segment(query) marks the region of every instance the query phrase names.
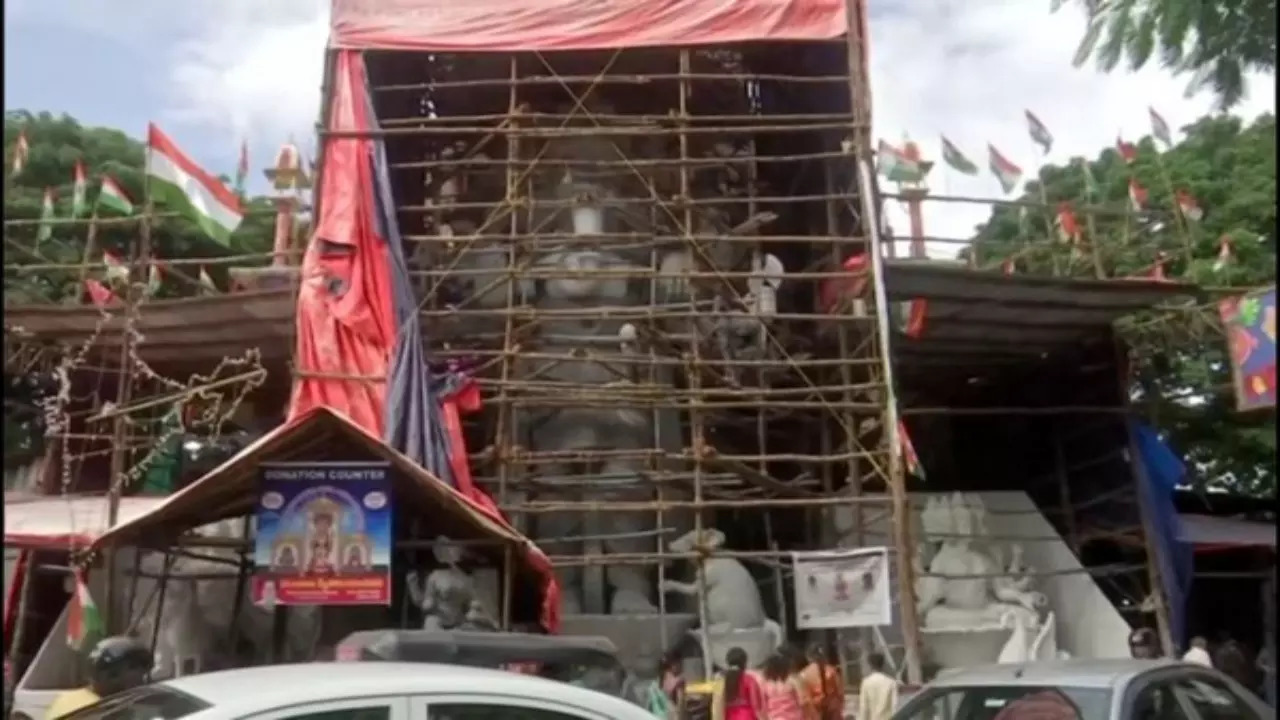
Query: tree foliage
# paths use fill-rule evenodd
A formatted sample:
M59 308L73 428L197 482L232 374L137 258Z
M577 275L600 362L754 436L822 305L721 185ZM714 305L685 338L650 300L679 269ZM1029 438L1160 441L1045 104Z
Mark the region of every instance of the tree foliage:
M1221 107L1228 108L1237 104L1247 91L1245 77L1248 72L1274 72L1276 59L1277 17L1277 0L1079 0L1089 13L1089 24L1073 61L1078 68L1092 56L1101 70L1109 72L1126 60L1129 68L1137 70L1156 57L1165 69L1191 76L1188 94L1208 88L1216 94Z
M1075 209L1088 248L1074 260L1075 274L1092 273L1091 249L1097 249L1108 277L1150 274L1156 253L1166 253L1168 277L1206 286L1252 288L1276 283L1276 129L1274 116L1263 115L1249 125L1233 116L1208 116L1183 129L1186 135L1175 147L1162 152L1151 137L1138 142L1139 158L1129 167L1115 149L1106 149L1095 159L1076 158L1066 166L1046 166L1027 187L1023 202L1039 202L1042 196L1055 211L1065 201ZM1252 494L1275 494L1275 414L1239 414L1234 408L1226 340L1209 319L1217 314L1213 305L1193 310L1161 311L1123 323L1120 328L1134 348L1138 383L1135 398L1149 406L1154 420L1184 455L1196 481ZM1020 271L1039 273L1065 272L1069 251L1051 233L1048 213L1020 222L1019 210L1001 206L977 232L972 248L983 266L1017 255ZM1200 222L1185 222L1175 210L1175 190L1181 189L1197 199L1204 215ZM1126 212L1130 174L1149 191L1148 213ZM1224 237L1229 239L1232 259L1221 269L1215 267ZM1098 198L1086 197L1085 164L1096 180Z
M6 112L4 128L5 155L4 220L36 220L41 213L45 188L52 188L57 196L56 215L62 219L70 215L74 166L78 159L85 164L88 182L87 201L94 205L103 175L111 175L139 208L143 207L144 144L115 129L83 126L72 117L22 111ZM36 243L37 223L5 224L5 304L82 303L85 299L78 268L23 270L22 265L78 265L84 262L101 264L103 249L121 258L131 258L140 223L98 224L93 257L85 258L88 222L53 225L53 238ZM231 247L222 247L184 218L160 217L152 223L151 238L152 254L162 262L172 259L211 258L207 271L221 287L226 287L225 267L216 258L269 252L274 229L274 209L269 199L247 199L245 219L232 238ZM34 404L55 389L49 373L6 377L5 430L5 468L28 462L41 454L43 419ZM164 271L159 297L182 297L196 294L199 268L188 265L178 270ZM14 178L9 173L19 132L25 133L29 149L26 167ZM255 261L236 261L237 265L266 264L267 258ZM91 272L89 277L101 277L101 269Z
M66 218L70 213L75 161L84 162L88 178L88 203L95 203L103 174L112 176L140 209L144 198L144 144L116 129L83 126L72 117L18 110L6 113L4 131L7 171L20 132L24 132L30 149L25 169L17 176L5 180L4 214L6 221L38 219L46 187L55 190L57 217ZM270 201L262 197L246 201L246 216L228 248L218 244L185 219L174 217L157 218L152 224L151 243L154 256L161 259L212 258L267 252L271 246L274 220ZM17 224L5 226L7 264L77 264L83 262L88 230L87 223L55 224L51 240L36 244L36 224ZM6 273L5 303L82 302L78 270L42 271L27 273ZM102 224L97 229L95 257L88 258L89 263L100 263L102 249L124 259L131 256L139 224ZM160 296L171 297L196 294L194 283L166 273ZM207 269L217 282L224 282L224 268L212 263ZM180 272L194 278L200 269L187 266Z

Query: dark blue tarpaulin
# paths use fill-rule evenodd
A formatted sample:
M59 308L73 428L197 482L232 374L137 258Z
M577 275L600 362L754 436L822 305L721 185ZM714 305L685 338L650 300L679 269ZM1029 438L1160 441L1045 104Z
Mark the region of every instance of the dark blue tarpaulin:
M1130 428L1138 454L1135 461L1138 477L1139 500L1148 523L1155 555L1152 559L1157 565L1168 607L1171 636L1178 649L1185 649L1186 609L1193 573L1193 551L1191 546L1181 540L1178 514L1174 502L1175 489L1184 480L1185 468L1181 460L1159 436L1155 430L1143 423L1131 421Z
M377 228L378 234L386 241L390 266L391 291L396 327L396 343L389 367L385 407L385 441L457 490L458 484L449 461L450 441L441 418L441 408L429 376L418 318L418 310L402 245L388 171L385 142L376 138L370 145ZM371 95L365 93L366 116L371 130L378 127ZM363 86L368 89L367 77Z

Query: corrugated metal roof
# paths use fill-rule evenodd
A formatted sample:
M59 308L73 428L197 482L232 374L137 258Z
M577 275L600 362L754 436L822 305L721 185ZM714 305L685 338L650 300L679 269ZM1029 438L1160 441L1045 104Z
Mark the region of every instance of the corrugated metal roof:
M280 426L201 478L171 496L161 505L127 522L120 523L97 539L94 547L147 540L171 540L181 533L200 526L253 512L258 496L259 465L264 462L301 461L322 461L338 441L344 441L372 457L391 463L396 501L431 512L436 531L457 539L485 538L521 546L529 546L529 541L517 532L486 516L445 483L390 446L366 432L344 416L326 407L319 407L293 422Z
M1138 279L1093 280L1005 274L916 260L890 260L885 263L886 290L891 303L923 299L927 305L923 334L915 339L898 333L893 342L895 361L905 365L940 358L955 358L957 365L1028 359L1065 350L1093 338L1101 337L1117 319L1183 297L1196 297L1200 291L1193 285Z

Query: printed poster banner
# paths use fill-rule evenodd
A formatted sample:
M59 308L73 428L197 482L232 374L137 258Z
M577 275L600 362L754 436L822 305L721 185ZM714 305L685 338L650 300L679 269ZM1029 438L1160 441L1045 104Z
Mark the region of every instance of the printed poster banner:
M892 619L888 549L883 546L857 549L799 552L792 553L797 624L800 629L824 629L891 625Z
M253 598L256 605L267 607L278 605L390 605L391 593L391 553L392 529L389 467L387 463L333 463L263 463L256 511L257 527L254 559Z
M1276 407L1276 288L1263 291L1226 299L1219 303L1219 311L1230 350L1233 379L1238 410L1244 411Z

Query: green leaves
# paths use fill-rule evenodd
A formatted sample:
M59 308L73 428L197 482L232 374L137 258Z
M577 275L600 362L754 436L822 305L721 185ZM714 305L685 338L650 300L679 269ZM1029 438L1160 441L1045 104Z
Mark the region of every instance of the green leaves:
M74 163L83 160L89 178L88 203L95 204L103 173L114 177L136 205L142 206L144 144L113 128L84 127L72 117L18 110L6 112L4 134L6 154L11 152L20 130L25 129L30 149L27 166L17 178L5 178L5 219L38 219L45 186L54 188L57 194L56 214L60 218L69 217ZM157 219L153 224L152 243L154 254L162 259L212 257L269 252L275 225L272 204L262 197L248 200L248 214L233 238L231 249L220 247L187 220L176 218ZM23 253L9 244L5 250L21 257L20 263L81 263L88 231L86 223L53 225L53 239L34 250L36 224L7 226L6 236L28 252ZM29 276L10 292L16 274L7 273L6 302L60 302L81 297L77 271L43 272L39 282ZM97 239L98 250L108 250L121 257L128 257L137 234L137 224L99 224ZM179 281L165 283L165 296L195 295L196 285ZM268 263L266 256L258 263L238 263L245 265ZM35 288L41 288L45 294L39 297Z
M1208 287L1256 287L1276 283L1276 126L1274 115L1263 115L1247 126L1238 116L1206 116L1180 130L1186 134L1177 145L1157 156L1160 148L1147 137L1138 143L1139 156L1131 171L1149 192L1149 206L1159 214L1146 224L1118 212L1126 205L1129 171L1113 148L1105 148L1096 159L1074 158L1066 166L1045 166L1021 200L1038 203L1040 182L1052 207L1063 201L1071 202L1086 229L1086 242L1096 245L1109 276L1135 275L1148 270L1156 253L1163 250L1170 258L1168 276ZM1203 485L1249 493L1275 493L1275 416L1236 413L1226 348L1214 305L1174 312L1164 310L1128 319L1120 324L1121 335L1135 347L1144 405L1160 429L1171 433L1174 447L1183 453L1195 481ZM1019 252L1020 272L1050 274L1066 252L1051 242L1044 211L1033 210L1020 230L1018 209L1001 207L980 227L972 248L981 267L997 267L1001 260ZM1174 190L1185 189L1205 211L1201 222L1191 225L1185 241L1173 214ZM1096 196L1089 200L1082 168L1087 161L1096 179ZM1220 269L1215 267L1224 236L1231 249L1231 259ZM1107 214L1086 212L1088 205L1112 210ZM1191 244L1191 261L1185 261L1187 239Z
M1162 66L1177 74L1189 74L1188 95L1209 89L1216 95L1220 109L1227 109L1239 103L1246 91L1245 77L1250 71L1266 72L1275 70L1277 0L1110 0L1093 13L1072 62L1075 67L1082 67L1092 56L1102 72L1109 72L1118 67L1122 58L1128 57L1128 67L1135 70L1145 66L1153 56L1158 56ZM1078 0L1087 10L1095 4L1092 0Z

